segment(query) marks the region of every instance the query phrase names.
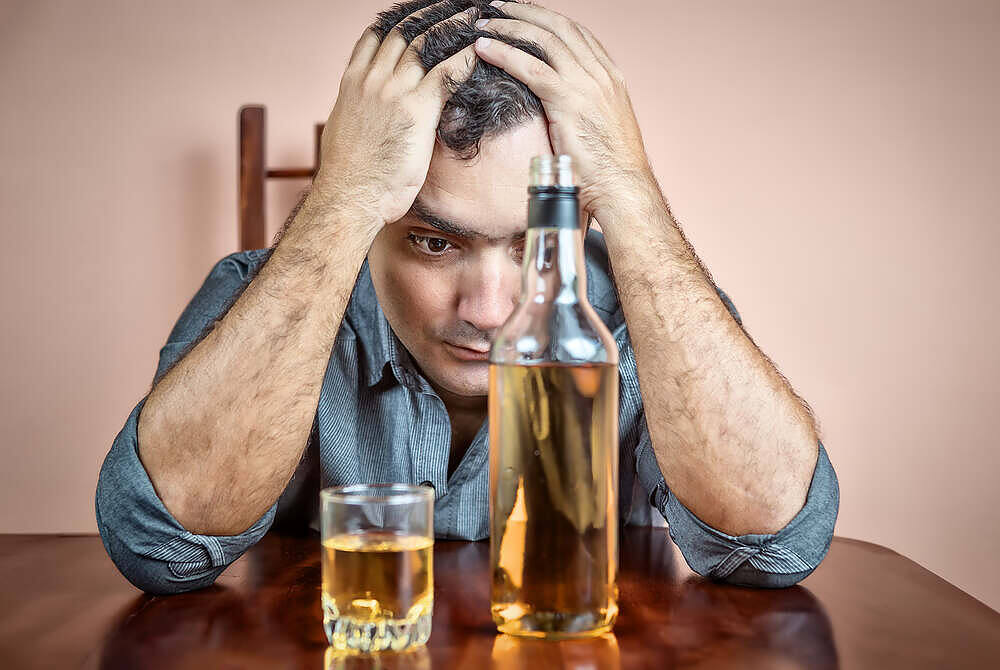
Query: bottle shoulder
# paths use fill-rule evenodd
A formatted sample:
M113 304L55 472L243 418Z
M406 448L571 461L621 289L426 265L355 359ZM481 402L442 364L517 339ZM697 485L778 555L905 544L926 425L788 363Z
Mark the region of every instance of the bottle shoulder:
M533 364L550 362L573 363L618 363L617 345L609 329L587 301L569 303L549 302L536 303L527 300L520 304L494 338L490 354L490 363Z

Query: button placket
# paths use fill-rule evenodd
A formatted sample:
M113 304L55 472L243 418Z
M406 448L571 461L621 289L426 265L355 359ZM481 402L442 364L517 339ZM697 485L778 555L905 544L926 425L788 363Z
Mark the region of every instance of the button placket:
M438 500L447 493L446 475L447 471L447 459L450 446L450 426L441 400L435 395L417 394L420 409L415 443L410 447L416 451L412 454L414 461L414 481L418 481L422 485L430 485L435 491L435 500Z

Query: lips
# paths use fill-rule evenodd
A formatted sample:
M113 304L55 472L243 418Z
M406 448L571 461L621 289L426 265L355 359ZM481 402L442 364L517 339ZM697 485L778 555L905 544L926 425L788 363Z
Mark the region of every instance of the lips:
M490 349L480 349L472 347L468 347L460 345L453 345L454 347L477 353L488 354Z
M446 342L445 344L451 354L457 358L468 361L484 361L488 359L489 353L489 349L484 350L461 346Z

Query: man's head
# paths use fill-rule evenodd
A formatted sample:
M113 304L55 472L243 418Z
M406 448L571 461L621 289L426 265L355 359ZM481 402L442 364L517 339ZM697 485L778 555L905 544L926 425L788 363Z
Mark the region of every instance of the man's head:
M494 65L478 60L469 78L460 84L451 83L452 95L443 108L437 135L442 144L464 158L474 158L482 139L520 125L529 119L544 116L541 101L527 86ZM474 5L483 19L506 17L502 11L481 0L412 0L397 4L378 15L372 28L382 40L397 25L408 43L426 31L425 39L419 53L422 65L428 70L474 42L477 37L488 36L502 40L546 62L548 58L540 46L530 41L515 39L476 29L473 24L474 16L467 22L441 22ZM418 17L406 18L422 9Z
M428 175L412 209L401 220L382 229L369 252L369 266L379 301L393 330L446 402L459 403L464 396L484 396L488 391L488 370L484 355L477 360L473 351L487 352L491 338L516 306L520 291L520 264L523 247L529 162L534 155L552 153L541 101L522 83L496 67L480 60L468 80L453 86L451 98L444 107ZM445 0L416 20L403 20L413 12L435 3L418 0L397 5L379 15L373 29L383 38L397 23L409 41L429 27L476 3L484 18L504 16L497 8L467 0ZM470 23L450 22L428 31L420 54L423 65L428 69L485 35ZM545 54L536 44L505 40L545 61Z

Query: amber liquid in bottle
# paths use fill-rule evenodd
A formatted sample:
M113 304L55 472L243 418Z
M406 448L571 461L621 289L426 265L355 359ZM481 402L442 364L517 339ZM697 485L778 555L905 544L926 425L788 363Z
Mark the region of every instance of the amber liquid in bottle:
M569 209L558 211L565 203L542 205L542 210L563 221L541 221L530 200L521 304L499 332L491 351L489 402L491 506L491 611L500 633L543 638L590 637L610 631L617 615L617 518L618 388L617 347L586 299L581 229L567 217L576 215L576 189L556 192L551 197L572 198ZM536 164L532 164L534 184Z
M617 443L618 373L615 365L599 364L582 366L545 364L535 366L493 365L490 369L490 392L502 399L491 407L490 423L499 425L501 438L496 445L498 472L493 493L495 508L492 532L500 538L493 545L492 615L501 632L525 635L550 636L598 635L609 630L617 616L615 502L609 494Z

